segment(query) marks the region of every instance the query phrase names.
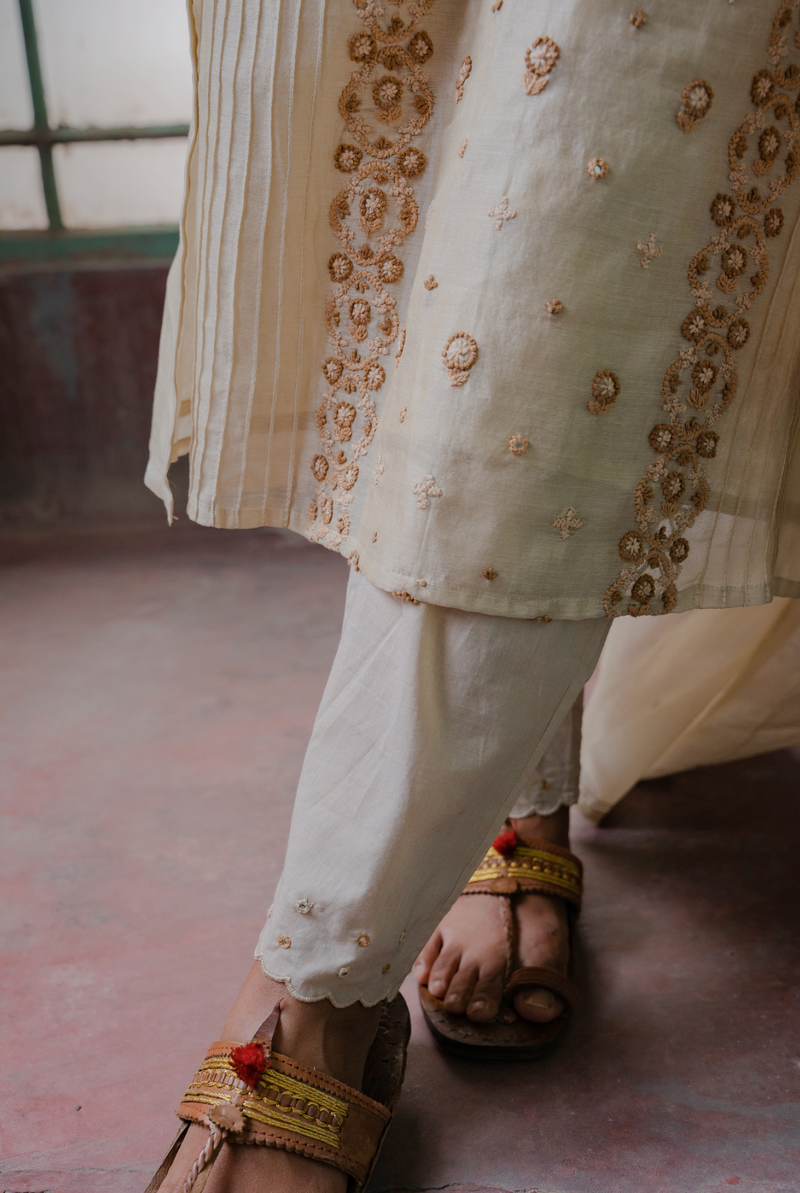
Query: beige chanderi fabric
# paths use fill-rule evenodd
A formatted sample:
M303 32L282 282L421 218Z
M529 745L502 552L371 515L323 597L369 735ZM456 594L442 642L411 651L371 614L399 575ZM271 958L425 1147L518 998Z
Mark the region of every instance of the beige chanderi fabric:
M800 595L800 456L795 425L800 362L799 0L671 0L632 22L618 0L380 0L192 0L198 92L180 250L170 276L147 483L171 505L166 475L170 459L191 452L190 517L214 526L287 525L350 558L373 583L431 603L514 617L580 618L768 602L774 594Z

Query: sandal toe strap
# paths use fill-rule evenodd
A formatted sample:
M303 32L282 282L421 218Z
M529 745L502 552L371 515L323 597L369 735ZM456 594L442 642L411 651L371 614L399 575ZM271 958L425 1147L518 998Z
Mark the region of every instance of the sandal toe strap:
M548 842L520 838L512 829L499 835L467 883L464 894L484 894L507 895L518 893L540 893L561 898L577 910L581 908L583 867L580 860L567 849Z
M574 983L567 977L551 969L542 967L522 967L513 972L506 985L504 993L506 998L510 1000L514 993L525 987L539 987L547 989L561 998L565 1002L569 1012L574 1012L579 1005L580 995Z

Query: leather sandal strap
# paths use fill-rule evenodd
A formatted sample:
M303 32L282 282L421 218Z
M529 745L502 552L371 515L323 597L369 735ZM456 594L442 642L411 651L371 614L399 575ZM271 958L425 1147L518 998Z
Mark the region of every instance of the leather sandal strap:
M537 967L518 968L511 976L505 986L504 994L507 1000L511 1001L512 995L522 988L529 987L539 987L547 989L562 998L566 1005L568 1013L574 1012L579 1005L580 995L574 983L567 977L549 968Z
M227 1142L279 1147L339 1168L360 1183L365 1180L392 1115L386 1107L342 1083L265 1047L266 1066L253 1085L240 1080L241 1064L231 1057L243 1049L259 1046L259 1035L247 1047L227 1040L213 1043L181 1102L177 1115L186 1122L206 1123L207 1118L224 1132Z
M512 830L499 835L470 879L463 893L468 894L483 893L501 895L530 892L538 892L562 898L579 910L581 904L583 884L583 869L581 861L567 849L547 842L519 838Z

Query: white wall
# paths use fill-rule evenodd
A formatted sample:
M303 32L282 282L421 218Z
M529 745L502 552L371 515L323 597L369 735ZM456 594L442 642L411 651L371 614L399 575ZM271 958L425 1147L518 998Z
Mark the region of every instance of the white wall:
M191 76L184 0L34 0L46 97L51 125L98 126L188 122L191 108ZM106 227L178 221L186 146L185 139L169 140L59 146L54 149L55 167L65 224L75 227ZM24 128L33 122L17 0L0 0L0 128ZM46 227L36 149L0 149L0 228Z

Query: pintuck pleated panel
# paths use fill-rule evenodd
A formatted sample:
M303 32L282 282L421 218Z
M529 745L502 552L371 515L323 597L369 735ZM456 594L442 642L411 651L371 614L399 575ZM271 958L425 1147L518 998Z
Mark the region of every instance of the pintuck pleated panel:
M656 614L698 607L757 604L800 593L800 459L797 418L800 378L800 113L800 2L761 0L747 7L710 0L677 0L632 22L614 0L539 0L494 6L482 0L422 0L378 7L363 0L194 0L197 99L179 256L170 275L147 481L171 505L166 469L176 455L191 451L190 517L215 527L288 526L343 554L375 584L418 600L504 616L567 618Z

